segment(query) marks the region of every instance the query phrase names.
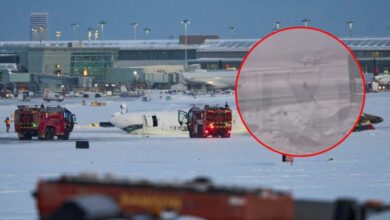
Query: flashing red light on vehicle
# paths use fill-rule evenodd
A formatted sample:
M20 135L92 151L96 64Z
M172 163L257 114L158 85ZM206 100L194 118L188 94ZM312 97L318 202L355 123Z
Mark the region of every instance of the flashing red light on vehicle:
M188 123L189 132L191 137L202 137L206 138L210 136L215 137L230 137L230 133L227 132L230 130L232 125L231 124L232 119L231 115L231 111L227 111L229 107L211 107L206 105L203 109L196 107L189 110L195 112L189 116ZM201 130L198 126L201 124Z

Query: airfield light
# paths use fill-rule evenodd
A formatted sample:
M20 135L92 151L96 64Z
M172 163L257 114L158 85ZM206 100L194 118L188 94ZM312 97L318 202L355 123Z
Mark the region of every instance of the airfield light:
M94 35L94 40L96 41L99 37L99 32L96 28Z
M99 24L101 28L101 43L103 47L104 33L104 25L108 24L103 20L102 19L99 23Z
M61 37L62 34L61 31L56 31L55 36L56 36L56 40L59 41Z
M61 66L60 64L55 64L55 74L58 76L62 75L61 74L61 68L60 70Z
M33 27L31 30L33 34L34 38L35 41L37 38L37 33L39 38L40 44L40 48L42 45L42 33L45 29L41 26L36 26L38 27Z
M228 29L230 33L230 38L234 38L233 37L235 31L235 27L233 26L229 26Z
M349 37L352 37L352 29L353 25L355 22L350 20L346 23L348 24L349 33Z
M92 28L88 28L87 30L88 32L88 36L87 34L88 38L88 43L90 47L91 42L92 34L93 29Z
M76 23L72 23L71 26L73 29L73 39L75 42L76 38L77 28L80 26Z
M149 39L149 34L151 30L151 28L148 27L144 28L144 30L146 35L146 39Z
M33 34L33 38L31 39L36 39L37 32L37 28L33 27L31 30L32 34Z
M280 28L280 21L276 21L274 24L274 30L279 30Z
M87 67L84 67L83 70L83 76L85 77L89 76L89 71Z
M138 23L137 22L133 22L131 25L133 26L134 38L135 41L137 38L137 29Z
M303 22L305 27L309 26L307 25L312 21L309 19L305 18L301 21Z

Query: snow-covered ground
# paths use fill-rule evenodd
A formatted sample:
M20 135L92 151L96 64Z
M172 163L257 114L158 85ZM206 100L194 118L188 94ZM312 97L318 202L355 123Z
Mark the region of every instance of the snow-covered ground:
M390 93L367 94L365 112L379 115L384 118L384 122L376 126L378 130L354 133L339 147L322 155L310 158L296 158L293 165L282 163L280 156L259 145L252 137L246 134L234 134L228 139L191 139L184 136L176 137L142 137L130 135L116 128L93 128L88 125L93 122L107 121L113 112L120 111L119 106L122 102L126 103L130 111L175 111L179 109L188 110L192 103L218 104L223 105L226 101L234 107L234 98L230 96L205 97L173 96L171 101L155 99L150 102L143 102L137 99L103 98L108 106L101 107L81 106L81 99L69 98L62 104L76 114L78 123L69 141L17 141L15 132L5 133L4 122L0 127L0 219L37 219L37 213L31 193L35 189L37 181L41 178L53 178L63 174L77 174L84 172L103 174L113 174L121 177L144 178L152 180L177 181L190 179L197 176L207 176L219 184L258 187L271 187L277 189L291 191L296 198L333 199L341 197L350 197L362 200L372 198L380 199L390 203L390 104ZM17 104L24 104L13 100L0 100L0 120L13 113ZM90 139L90 149L76 149L74 139ZM40 100L33 100L29 103L40 104ZM86 99L88 103L94 99Z

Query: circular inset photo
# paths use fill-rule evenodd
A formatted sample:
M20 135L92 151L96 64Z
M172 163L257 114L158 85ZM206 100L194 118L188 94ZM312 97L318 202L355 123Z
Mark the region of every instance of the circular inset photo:
M350 134L357 124L364 107L365 95L364 80L360 66L350 49L336 37L324 31L315 28L303 27L291 27L274 32L261 40L249 51L242 64L236 80L236 102L240 117L250 134L260 143L270 149L281 154L293 156L313 156L327 151L337 146Z

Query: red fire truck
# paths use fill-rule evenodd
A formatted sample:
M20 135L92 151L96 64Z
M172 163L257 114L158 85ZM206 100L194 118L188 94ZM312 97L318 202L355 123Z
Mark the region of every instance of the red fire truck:
M68 109L59 106L57 107L48 107L44 108L43 106L39 107L37 106L33 107L25 106L18 106L18 108L15 112L15 121L14 119L15 130L18 134L18 138L21 140L30 140L33 136L37 136L40 139L48 140L52 140L56 135L60 139L66 140L69 139L69 136L73 129L75 121L75 115L71 113Z
M277 192L270 189L249 189L234 187L223 187L215 186L206 178L201 178L185 183L158 183L110 178L102 178L90 176L65 176L57 180L40 181L34 194L41 219L180 219L178 218L162 218L168 213L186 216L194 216L198 219L215 219L248 220L254 219L263 220L273 219L277 220L292 220L293 210L293 200L291 195L287 193ZM157 217L155 218L136 218L138 214L143 214ZM94 216L94 218L77 218L77 213L86 216Z
M215 185L207 178L201 177L189 182L179 183L159 183L140 180L118 179L110 175L105 178L93 175L84 175L80 176L63 176L58 179L44 180L39 181L34 195L41 220L64 219L80 220L139 219L151 220L158 219L204 219L217 220L221 219L232 220L310 220L314 219L329 220L365 220L377 214L390 211L390 206L380 201L373 200L362 203L352 199L339 199L335 201L305 200L294 199L290 193L261 188L247 188L236 186L227 186Z
M210 136L213 137L218 137L229 138L231 133L232 125L232 111L227 104L223 107L216 106L212 107L206 104L203 108L193 107L187 112L180 110L178 112L178 118L180 125L186 124L191 138L196 137L201 137L205 138Z

